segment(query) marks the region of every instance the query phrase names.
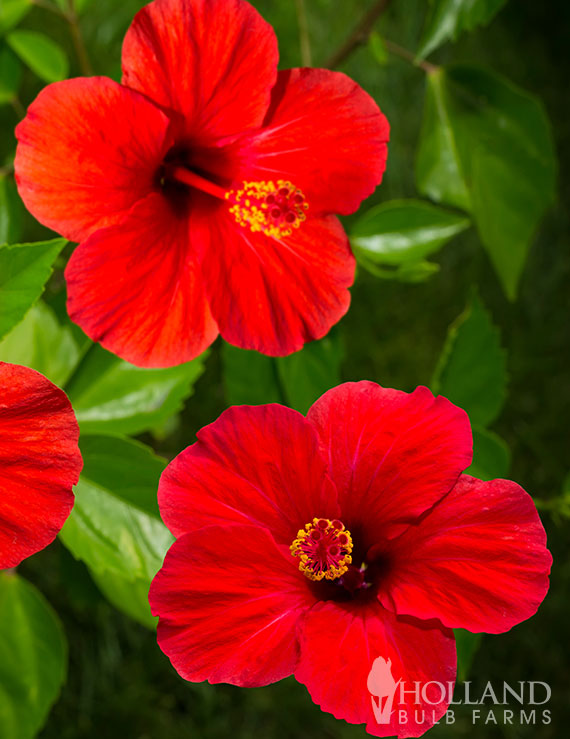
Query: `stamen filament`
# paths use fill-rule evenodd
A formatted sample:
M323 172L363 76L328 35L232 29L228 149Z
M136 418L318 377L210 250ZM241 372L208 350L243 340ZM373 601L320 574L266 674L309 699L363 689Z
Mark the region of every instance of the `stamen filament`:
M222 200L226 200L226 190L184 167L179 165L166 165L165 178L169 180L175 180L179 182L190 186L200 190Z

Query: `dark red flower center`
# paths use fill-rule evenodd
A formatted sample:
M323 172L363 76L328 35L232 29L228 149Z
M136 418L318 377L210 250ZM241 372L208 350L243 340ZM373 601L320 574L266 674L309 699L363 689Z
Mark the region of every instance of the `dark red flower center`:
M300 529L290 548L292 555L299 558L299 568L310 580L319 581L323 579L334 580L344 575L347 571L352 561L351 553L353 547L351 534L340 521L321 518L314 518L311 523L307 523L304 529Z

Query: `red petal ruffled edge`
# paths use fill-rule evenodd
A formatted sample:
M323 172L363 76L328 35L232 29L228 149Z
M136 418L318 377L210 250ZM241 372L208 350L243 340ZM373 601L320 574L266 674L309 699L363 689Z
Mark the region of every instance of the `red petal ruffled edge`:
M364 545L369 546L400 533L402 526L412 522L448 493L472 459L472 436L467 414L442 396L434 397L426 387L419 387L411 394L383 387L371 382L364 381L356 383L346 383L330 390L314 403L306 417L320 435L323 453L329 461L329 473L337 486L342 519L348 529L364 527Z
M278 57L277 42L273 29L250 4L241 0L155 0L137 14L125 37L123 48L123 83L143 93L159 104L183 113L185 133L195 142L237 134L261 124L269 105L271 89L276 79Z
M289 236L276 239L237 224L229 213L221 213L208 224L202 257L202 270L211 309L224 339L230 343L245 349L253 349L272 356L286 355L299 350L306 342L323 337L347 311L350 303L349 287L354 280L355 262L345 233L337 219L333 216L317 219L309 218ZM206 246L207 237L211 245Z
M98 230L75 250L65 270L68 292L68 311L71 318L93 339L115 354L136 365L146 367L165 367L177 365L195 358L213 342L218 331L205 298L201 275L194 254L195 246L189 242L188 218L176 213L162 195L151 194L135 206L130 214L118 225Z
M151 584L149 598L153 615L159 616L158 643L182 678L196 682L207 680L211 683L225 682L245 687L266 685L293 674L298 658L296 628L300 617L315 601L308 588L304 576L295 568L292 558L279 550L268 531L258 526L227 525L208 527L186 534L175 542L167 554L163 566Z
M168 133L169 120L160 109L143 96L104 77L70 79L52 84L43 89L29 108L25 118L16 129L18 144L15 161L15 172L19 193L30 212L44 225L75 241L83 239L99 228L119 222L135 203L154 190L156 173L171 143Z
M321 69L292 69L279 72L277 83L273 91L271 105L262 130L242 141L247 170L246 179L271 180L282 179L289 180L303 192L309 205L309 213L315 215L326 213L348 214L357 210L362 200L370 195L381 181L386 165L389 124L375 102L359 85L342 73Z
M212 524L231 523L254 524L267 528L279 543L289 546L300 528L317 517L335 518L338 514L335 489L326 475L325 461L319 456L318 439L313 429L301 414L288 408L275 404L262 406L241 406L228 408L214 423L198 431L198 442L186 449L171 462L163 473L159 486L158 497L162 518L175 536Z
M64 393L39 373L28 368L0 362L1 403L0 408L0 569L14 567L27 557L42 549L52 542L70 513L74 500L72 486L77 483L82 466L82 459L78 446L79 428L69 401Z
M493 633L503 632L534 614L547 593L552 556L546 548L546 535L531 497L516 483L505 480L481 481L464 474L450 493L419 522L389 544L390 568L379 592L380 601L397 612L421 618L437 618L450 627Z
M456 653L453 633L437 624L396 617L377 603L365 604L322 602L314 606L299 625L301 656L294 676L307 687L314 702L337 718L356 724L366 724L367 732L376 736L416 737L422 735L446 712L453 689L456 671ZM417 701L414 692L417 681L420 685ZM444 684L443 691L431 681ZM393 696L392 706L387 701Z

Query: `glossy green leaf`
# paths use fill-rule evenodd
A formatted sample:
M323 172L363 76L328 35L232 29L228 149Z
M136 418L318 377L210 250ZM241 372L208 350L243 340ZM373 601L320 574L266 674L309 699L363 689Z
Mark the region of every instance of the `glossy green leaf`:
M63 386L73 371L80 357L80 350L69 327L60 325L52 310L44 303L40 301L30 309L23 321L14 328L0 343L0 360L30 367L42 373L58 386Z
M6 46L0 44L0 104L10 103L17 95L21 78L22 68L18 59L12 51ZM0 243L10 239L4 239L0 238Z
M4 176L0 176L0 244L18 242L21 236L21 227L24 210L23 205L18 195L15 183L12 177Z
M133 600L133 593L149 587L152 579L160 567L173 538L160 519L157 504L158 481L166 463L143 444L118 437L98 435L85 435L79 440L84 466L76 491L76 500L73 510L60 535L63 542L76 558L86 563L98 583L105 579L104 593L108 594L113 603L132 616L135 609L139 621L149 623L147 604L137 599Z
M496 434L480 427L473 427L473 461L466 473L483 480L489 480L499 478L507 478L510 466L510 451L505 441Z
M462 31L469 31L479 26L488 24L494 16L506 2L506 0L435 0L430 11L416 57L423 59L448 40L457 40Z
M466 217L418 200L395 200L381 204L364 213L353 226L350 236L351 244L357 257L361 254L371 261L383 264L396 265L418 261L433 253L457 234L469 227L469 221Z
M465 681L468 677L476 652L480 645L482 640L482 634L469 632L463 629L454 629L454 633L456 642L457 654L458 680Z
M40 296L46 283L52 272L52 265L66 243L65 239L55 239L50 241L10 246L0 246L0 339L21 320L32 305Z
M14 573L0 573L0 736L4 739L32 739L44 724L48 713L59 694L66 677L67 661L67 645L64 633L57 615L36 588Z
M420 283L425 281L438 272L440 268L438 264L424 260L407 263L403 263L397 266L383 265L381 266L370 260L361 252L355 250L358 265L363 268L376 277L387 280L393 280L406 283Z
M0 3L0 34L3 34L18 24L32 8L33 4L32 0L2 0Z
M542 216L554 199L556 164L549 123L541 104L537 99L487 70L465 65L457 65L429 74L423 124L416 164L417 184L419 191L433 199L463 208L471 211L481 238L509 298L514 299L531 240Z
M43 80L48 83L62 80L67 77L69 66L68 60L63 50L50 38L39 32L26 30L17 30L9 33L5 39L12 49L29 68Z
M498 329L494 326L489 315L478 298L474 298L465 311L451 326L432 383L433 389L467 411L472 424L487 427L498 415L505 401L507 376L506 371L506 355L501 346Z
M161 369L146 369L137 367L122 360L97 345L93 345L66 388L83 433L94 433L137 434L159 425L181 409L184 399L191 394L193 385L203 372L207 352L192 361L176 367Z

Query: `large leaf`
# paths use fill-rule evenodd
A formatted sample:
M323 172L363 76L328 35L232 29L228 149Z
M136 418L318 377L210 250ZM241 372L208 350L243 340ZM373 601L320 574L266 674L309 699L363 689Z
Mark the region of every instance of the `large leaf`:
M449 329L448 336L434 375L432 386L435 392L443 395L468 412L472 424L487 427L498 415L505 400L507 379L505 352L501 347L498 329L493 324L489 315L478 298L474 298L470 304Z
M93 345L70 382L65 389L71 400L83 433L111 432L117 434L137 434L161 424L181 408L183 400L191 394L193 385L203 371L207 352L189 363L166 369L143 369L130 364L111 354L98 345Z
M29 68L43 80L48 83L62 80L67 77L69 66L68 60L63 50L49 37L39 32L26 30L16 30L9 33L5 39L12 49Z
M56 239L48 241L28 244L0 247L0 339L21 320L32 305L40 296L43 291L44 286L52 272L52 266L56 258L66 243L65 239Z
M343 354L342 344L339 333L333 330L327 337L306 345L302 350L287 357L273 358L261 355L255 352L238 349L228 344L224 344L222 351L224 367L224 378L227 402L232 405L249 404L282 403L305 413L313 402L327 390L340 382L340 365Z
M66 677L67 657L67 645L62 627L56 614L40 593L30 584L16 574L0 572L0 736L6 739L32 739L42 727L49 711L58 696Z
M113 603L130 615L135 612L139 622L150 623L147 601L133 600L133 592L147 592L152 579L160 567L173 538L160 519L156 497L159 478L166 464L165 460L154 455L151 449L137 442L116 437L99 435L85 435L79 440L85 466L76 489L76 501L72 512L60 534L62 541L77 559L81 559L90 569L97 583L104 581L103 592L108 594Z
M417 54L418 59L422 59L448 40L456 40L463 31L469 31L478 26L487 24L506 2L506 0L435 0L426 23Z
M489 480L497 478L506 478L509 472L510 462L510 451L505 441L496 434L492 432L479 427L473 427L473 464L465 471L469 474L483 480Z
M21 76L22 68L20 63L17 58L7 46L0 44L0 104L9 103L17 96ZM0 243L7 239L0 238Z
M381 204L364 213L357 221L351 230L350 241L357 257L361 254L367 259L382 264L397 265L417 262L436 251L449 240L469 226L469 221L465 216L453 213L419 200L395 200Z
M23 321L14 328L0 343L0 360L30 367L42 373L57 385L63 386L72 372L79 359L80 351L68 326L61 326L50 308L40 300L27 314Z
M4 33L14 27L20 22L33 6L33 0L2 0L0 4L0 33Z
M429 74L423 123L416 165L417 186L420 192L436 200L460 207L472 212L483 243L510 299L514 299L530 243L541 217L554 198L556 164L549 123L540 102L534 97L507 81L484 69L463 65L440 69Z

